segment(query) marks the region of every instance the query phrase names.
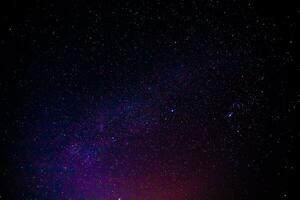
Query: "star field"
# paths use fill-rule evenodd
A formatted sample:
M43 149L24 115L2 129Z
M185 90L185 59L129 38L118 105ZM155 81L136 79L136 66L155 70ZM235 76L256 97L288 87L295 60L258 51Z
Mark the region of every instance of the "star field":
M2 122L0 142L1 156L0 179L4 186L0 190L0 199L45 200L203 200L234 199L293 199L297 194L296 187L292 183L297 180L298 168L296 161L299 137L299 130L294 122L299 102L299 92L295 89L299 71L296 61L295 48L297 44L296 30L299 8L291 2L285 4L250 1L121 1L76 1L67 2L12 2L5 6L1 15L2 35L0 39L1 57L1 118Z

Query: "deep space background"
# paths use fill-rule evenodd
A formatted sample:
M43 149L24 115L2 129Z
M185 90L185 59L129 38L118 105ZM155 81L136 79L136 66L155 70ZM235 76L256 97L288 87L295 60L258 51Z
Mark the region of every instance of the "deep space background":
M0 138L0 199L9 200L212 200L299 199L299 166L296 162L299 149L299 127L296 115L299 105L299 65L296 54L296 30L300 10L295 1L242 1L234 0L164 1L160 0L146 1L85 1L81 0L63 1L14 1L1 2L0 73L0 117L1 121Z

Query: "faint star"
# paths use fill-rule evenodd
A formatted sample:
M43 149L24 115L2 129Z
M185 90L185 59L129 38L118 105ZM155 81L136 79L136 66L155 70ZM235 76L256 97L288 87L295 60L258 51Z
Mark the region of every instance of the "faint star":
M233 112L229 112L227 115L228 118L231 118L233 114Z

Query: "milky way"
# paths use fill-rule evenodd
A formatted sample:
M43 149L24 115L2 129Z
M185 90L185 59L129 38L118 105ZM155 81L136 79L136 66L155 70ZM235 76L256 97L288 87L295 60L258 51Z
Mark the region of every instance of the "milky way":
M205 147L198 147L192 141L188 144L181 144L184 135L193 130L180 130L184 126L191 126L189 120L176 118L181 108L174 101L189 88L189 83L194 78L192 72L187 72L186 68L182 66L174 70L159 74L160 78L151 78L148 83L141 83L138 94L134 93L125 97L119 97L117 102L109 105L110 96L99 102L100 106L88 111L82 118L67 123L63 121L55 122L51 118L46 118L45 125L36 127L32 131L35 144L39 150L28 151L28 156L33 164L33 173L34 179L32 184L37 184L38 190L42 192L45 198L58 199L96 199L100 198L111 199L123 198L128 199L137 199L141 197L148 199L184 198L198 193L204 188L200 188L201 182L208 182L214 175L208 176L211 170L204 166L187 172L185 168L191 162L182 158L199 148L203 148L202 151L208 151ZM199 134L205 144L209 138L203 130ZM25 149L29 149L32 144L32 138L30 138ZM204 162L209 162L205 157ZM173 121L171 127L169 121ZM199 162L203 162L199 157Z
M297 72L293 49L296 44L296 18L300 12L291 4L282 5L243 1L189 1L171 2L155 1L97 2L73 1L69 4L42 2L25 2L12 2L1 16L1 21L5 30L0 42L2 59L1 64L1 100L3 125L0 144L4 165L0 169L0 179L4 181L4 187L0 189L0 199L45 200L159 200L290 199L296 193L291 183L296 179L297 169L295 160L299 135L293 126L292 117L298 107L299 100L295 89Z

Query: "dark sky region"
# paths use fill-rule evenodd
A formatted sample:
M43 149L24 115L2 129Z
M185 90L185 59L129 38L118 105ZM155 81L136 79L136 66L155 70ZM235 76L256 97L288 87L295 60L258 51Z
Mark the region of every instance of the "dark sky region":
M1 121L0 138L1 161L0 170L0 199L7 200L212 200L299 199L297 188L299 168L296 162L299 138L299 127L296 116L299 105L299 66L295 49L298 42L296 35L300 10L294 1L205 0L193 1L164 1L160 0L140 1L15 1L1 2L0 73L0 117Z

